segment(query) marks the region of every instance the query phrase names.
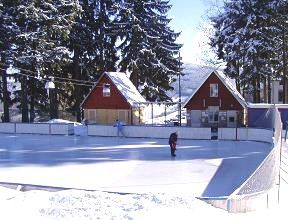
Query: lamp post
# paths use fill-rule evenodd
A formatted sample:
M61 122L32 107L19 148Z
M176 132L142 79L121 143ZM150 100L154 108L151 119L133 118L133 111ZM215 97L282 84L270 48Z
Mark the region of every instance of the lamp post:
M57 114L55 112L55 108L53 107L55 103L53 102L55 101L54 98L54 91L53 91L55 88L54 79L52 76L51 81L47 81L45 85L45 89L47 90L49 105L50 111L50 118L52 119L57 117Z
M181 126L181 60L180 51L179 53L179 59L178 57L179 61L179 68L178 81L179 85L178 83L179 95L179 107L178 105L179 109L179 126Z
M77 99L77 106L76 115L77 121L81 122L79 121L83 120L84 116L81 106L80 102L81 104L80 97L81 97L79 88L77 87L79 86L76 86L77 90L77 94L78 98ZM83 70L84 62L82 62L82 58L80 58L80 64L79 62L80 72L80 79L82 79L82 74Z

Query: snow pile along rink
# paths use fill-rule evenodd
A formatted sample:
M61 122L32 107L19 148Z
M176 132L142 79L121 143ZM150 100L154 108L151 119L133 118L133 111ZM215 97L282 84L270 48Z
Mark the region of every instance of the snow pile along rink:
M156 219L179 219L183 220L198 219L229 219L234 220L251 219L286 219L286 202L281 203L280 206L255 212L234 214L214 207L194 198L188 194L158 194L154 193L142 194L122 194L94 191L94 192L75 190L60 191L56 192L34 191L21 192L0 187L0 207L1 205L0 219L19 219L40 220L55 219L60 220L64 219L75 220L98 219L115 219L119 220L124 219L134 219L138 220L147 219L151 220ZM288 194L283 194L285 198Z
M1 197L0 202L1 208L0 219L71 219L149 219L155 219L158 217L162 219L173 219L177 218L184 219L191 219L191 216L202 216L208 214L206 210L209 209L209 213L220 214L225 214L224 210L215 209L209 205L188 195L156 194L130 194L122 195L114 193L71 190L55 192L37 191L17 192L11 198L11 189L0 188ZM17 207L17 211L15 213L15 207ZM8 193L10 196L4 196Z

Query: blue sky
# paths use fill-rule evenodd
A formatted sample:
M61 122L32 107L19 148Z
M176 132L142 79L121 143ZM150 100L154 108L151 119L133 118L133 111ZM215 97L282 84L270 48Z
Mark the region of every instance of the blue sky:
M181 55L184 62L194 63L199 64L201 63L201 57L203 54L203 41L205 41L205 37L200 27L207 24L207 11L210 7L209 0L170 0L170 3L172 6L171 10L168 13L168 17L173 19L170 23L171 27L177 32L181 32L181 34L176 42L184 44L181 50Z

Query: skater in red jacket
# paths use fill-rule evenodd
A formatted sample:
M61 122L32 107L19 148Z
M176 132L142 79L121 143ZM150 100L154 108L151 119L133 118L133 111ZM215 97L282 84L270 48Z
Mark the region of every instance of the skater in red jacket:
M169 143L171 152L171 156L175 157L177 155L175 154L177 142L178 136L176 132L173 133L172 132L169 139Z

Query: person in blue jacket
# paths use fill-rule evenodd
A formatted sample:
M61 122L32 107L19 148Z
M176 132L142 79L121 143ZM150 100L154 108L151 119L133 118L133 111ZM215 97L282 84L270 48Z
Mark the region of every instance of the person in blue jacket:
M119 137L120 134L125 137L123 130L123 124L117 119L114 125L115 128L116 126L117 130L117 136Z

